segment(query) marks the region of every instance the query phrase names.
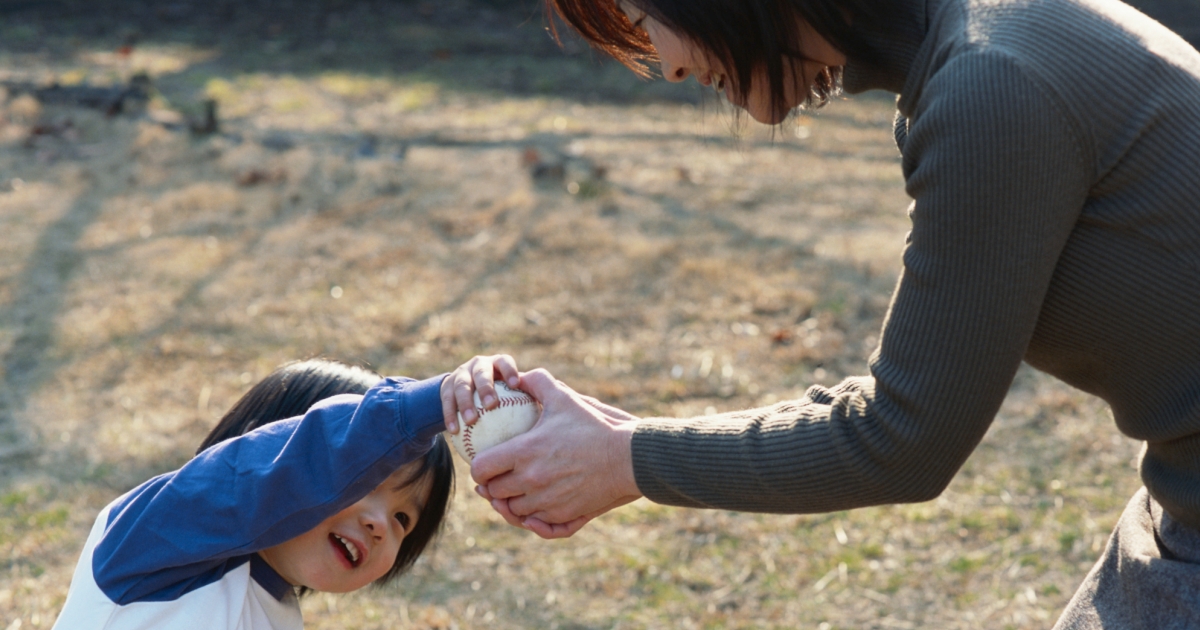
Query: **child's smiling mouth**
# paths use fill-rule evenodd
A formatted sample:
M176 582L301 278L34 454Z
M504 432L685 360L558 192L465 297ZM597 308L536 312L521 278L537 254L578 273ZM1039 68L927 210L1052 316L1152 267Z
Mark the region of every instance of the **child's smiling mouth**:
M358 567L360 559L360 553L356 544L334 533L330 533L329 538L331 543L346 559L352 568Z

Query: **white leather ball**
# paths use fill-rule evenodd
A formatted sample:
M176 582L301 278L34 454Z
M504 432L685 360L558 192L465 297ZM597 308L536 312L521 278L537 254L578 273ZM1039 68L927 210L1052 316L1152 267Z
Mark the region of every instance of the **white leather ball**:
M477 392L475 396L475 406L480 415L475 424L468 426L459 413L458 420L460 429L457 434L446 434L457 452L466 462L471 462L478 453L527 431L537 422L540 414L540 408L537 402L525 392L511 388L499 381L494 384L500 406L489 410L484 410Z

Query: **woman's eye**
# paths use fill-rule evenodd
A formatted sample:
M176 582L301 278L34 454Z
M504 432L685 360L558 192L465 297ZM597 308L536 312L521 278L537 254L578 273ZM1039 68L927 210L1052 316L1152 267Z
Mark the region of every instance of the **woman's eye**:
M396 513L395 517L404 529L407 530L409 526L410 520L408 514L402 512L400 513Z

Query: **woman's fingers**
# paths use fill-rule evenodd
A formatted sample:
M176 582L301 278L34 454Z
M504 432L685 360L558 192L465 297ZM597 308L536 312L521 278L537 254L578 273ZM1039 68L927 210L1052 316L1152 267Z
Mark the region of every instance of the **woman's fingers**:
M612 510L632 502L639 497L622 497L609 504L591 513L584 515L589 521ZM547 523L559 523L560 519L554 513L547 511L539 511L532 513L522 515L525 522L535 520ZM520 511L513 507L513 502L519 502L520 497L516 497L508 501L508 508L511 513L520 515Z
M571 536L593 518L640 496L633 479L630 441L637 418L622 410L578 394L544 370L539 369L523 374L517 373L514 361L506 355L498 355L485 361L469 362L456 376L465 376L481 394L489 378L517 377L522 388L542 404L543 412L537 424L528 432L480 453L472 462L471 475L478 485L476 489L508 523L531 530L543 538L561 538Z
M516 458L522 453L514 449L527 434L515 436L509 441L492 447L483 452L479 453L471 463L471 478L488 493L491 498L507 498L516 494L497 494L503 486L493 486L493 482L502 476L511 473L515 465Z
M578 531L592 519L592 517L581 517L573 520L567 523L559 524L552 524L533 517L530 517L523 520L523 526L544 539L553 539L566 538L571 536Z
M520 383L523 389L534 398L545 408L549 405L564 405L569 406L579 396L574 390L555 378L546 369L538 368L521 375Z
M507 500L493 499L490 502L494 510L508 523L513 526L530 530L544 539L566 538L572 535L584 526L592 517L582 517L565 524L551 524L536 518L525 518L517 515L511 511Z
M495 511L507 522L515 527L524 528L525 526L522 518L516 515L509 509L507 501L502 499L492 499L490 503Z
M523 479L518 478L510 469L488 479L486 483L479 482L491 499L509 499L523 495L523 490L533 489L533 484Z
M542 417L530 431L480 453L472 463L472 476L493 500L504 500L506 509L515 516L535 516L548 525L570 523L583 516L601 513L615 504L622 504L640 496L632 473L631 438L636 419L623 411L603 405L595 406L541 369L521 376L523 387L543 404ZM565 532L559 527L542 533L560 534Z
M520 494L519 492L496 494L504 486L492 487L493 480L514 470L518 460L527 462L534 448L522 448L524 443L542 433L539 429L541 418L531 431L513 438L509 441L493 447L476 457L471 466L472 478L491 493L493 497L506 498ZM562 395L561 389L570 390L551 376L546 370L540 368L519 376L519 380L524 389L528 393L543 406L542 418L545 418L549 404L561 401Z
M615 502L598 511L575 519L565 523L556 523L545 520L545 516L536 514L523 517L521 521L526 528L545 539L568 537L579 531L582 527L595 518L605 513L635 500L634 498L627 498Z

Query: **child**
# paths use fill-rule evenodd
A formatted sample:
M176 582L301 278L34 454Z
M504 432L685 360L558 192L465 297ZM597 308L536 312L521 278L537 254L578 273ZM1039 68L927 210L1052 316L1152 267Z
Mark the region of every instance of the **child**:
M371 583L384 584L409 568L437 532L446 512L453 483L453 468L448 447L440 434L443 428L439 391L443 376L422 381L382 377L370 371L325 359L286 364L257 384L236 403L204 441L195 457L180 469L155 477L115 500L100 513L86 543L56 629L96 628L106 630L200 628L236 630L302 628L297 596L307 591L350 592Z

